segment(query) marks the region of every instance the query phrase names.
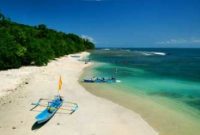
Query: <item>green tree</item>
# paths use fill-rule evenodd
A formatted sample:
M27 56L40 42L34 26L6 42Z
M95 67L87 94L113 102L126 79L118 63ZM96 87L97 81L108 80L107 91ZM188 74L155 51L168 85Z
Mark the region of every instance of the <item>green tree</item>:
M46 65L50 60L70 53L74 53L82 51L89 49L94 49L94 44L87 39L83 39L77 35L72 33L67 34L62 32L58 32L52 29L47 28L47 26L43 24L34 27L26 25L13 22L0 13L0 69L16 68L25 65L35 64L36 65Z
M13 36L8 33L5 29L3 31L1 28L0 33L0 69L17 68L21 66L21 59L19 55L19 53L17 53L19 48L18 47L16 44L16 43Z

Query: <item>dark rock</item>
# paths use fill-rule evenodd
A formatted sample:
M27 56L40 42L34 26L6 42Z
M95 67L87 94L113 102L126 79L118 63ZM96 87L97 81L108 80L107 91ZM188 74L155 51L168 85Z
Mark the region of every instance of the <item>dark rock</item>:
M57 123L57 125L60 125L60 123Z
M16 129L15 125L14 127L13 125L12 129Z

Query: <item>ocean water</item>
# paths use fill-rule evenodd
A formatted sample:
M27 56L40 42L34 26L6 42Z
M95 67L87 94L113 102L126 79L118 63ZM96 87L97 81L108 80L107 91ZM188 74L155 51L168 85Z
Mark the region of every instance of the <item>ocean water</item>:
M200 133L200 49L149 49L143 49L135 48L133 49L127 48L125 49L98 49L92 52L91 53L90 57L96 64L87 70L83 76L83 77L98 76L106 76L108 77L113 76L117 77L118 83L114 84L83 84L90 92L107 98L139 113L161 134L165 135L196 134ZM171 121L170 122L170 118L175 120ZM147 101L143 103L144 99ZM153 108L148 106L153 106Z

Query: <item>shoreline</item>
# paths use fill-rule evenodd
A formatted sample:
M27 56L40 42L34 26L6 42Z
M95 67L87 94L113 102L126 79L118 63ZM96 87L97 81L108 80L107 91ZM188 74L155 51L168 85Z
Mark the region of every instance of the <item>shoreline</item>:
M84 89L78 82L80 75L84 72L84 68L89 66L91 64L84 64L84 62L79 61L75 58L71 57L73 55L68 55L50 62L47 66L43 67L39 67L40 70L31 74L27 75L27 79L24 84L9 93L8 96L5 96L6 103L0 107L0 133L8 135L33 135L37 134L44 135L48 134L51 135L56 134L61 135L70 134L74 135L85 134L101 134L108 135L112 134L119 135L123 134L126 135L131 135L135 134L140 135L155 135L159 134L145 122L140 116L140 115L132 111L114 103L108 100L93 95ZM34 117L39 113L34 111L29 111L32 106L29 104L36 101L40 98L53 98L54 95L57 94L57 84L59 75L62 75L63 83L63 89L60 94L68 101L76 102L79 106L78 110L72 115L62 114L57 113L53 118L44 125L36 129L32 129L35 121ZM80 54L75 54L83 57L90 55L85 52ZM6 83L5 85L10 85Z
M185 112L183 114L179 112L181 108L171 108L170 104L172 101L169 104L167 99L158 99L160 100L154 99L154 100L148 97L139 94L128 93L131 91L124 91L117 87L112 87L112 85L102 84L83 84L84 87L91 93L99 97L109 100L126 108L141 115L144 120L148 122L155 130L159 132L160 135L175 135L179 134L186 135L190 134L191 135L195 135L197 131L198 133L200 128L199 123L199 121ZM92 68L96 67L103 65L98 63L92 67L87 67L89 68L85 70L89 70L91 72L92 72ZM87 76L87 71L85 71L85 76ZM167 105L168 106L163 106L163 104ZM175 104L173 107L177 107ZM98 89L95 88L100 88Z

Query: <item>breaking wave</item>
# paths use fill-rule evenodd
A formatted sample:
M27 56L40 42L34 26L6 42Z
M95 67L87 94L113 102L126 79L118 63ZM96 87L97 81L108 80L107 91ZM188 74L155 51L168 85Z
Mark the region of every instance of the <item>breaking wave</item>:
M156 55L163 56L168 55L166 53L162 52L156 52L150 51L152 52L146 51L136 51L136 53L141 54L147 56L155 56Z
M103 48L105 49L100 49L102 50L109 51L111 49L107 48Z
M120 83L122 81L120 80L116 80L117 83Z

